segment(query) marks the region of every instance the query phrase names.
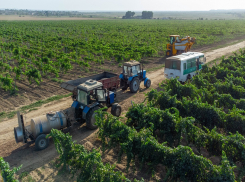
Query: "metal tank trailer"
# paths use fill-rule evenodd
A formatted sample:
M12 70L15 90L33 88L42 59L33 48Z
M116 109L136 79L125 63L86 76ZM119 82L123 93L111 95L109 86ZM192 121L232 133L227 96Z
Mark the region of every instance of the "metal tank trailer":
M64 112L60 111L57 112L54 112L48 113L45 115L31 119L31 121L30 125L26 126L24 124L23 115L20 115L19 111L17 114L18 120L18 124L19 126L14 128L14 132L16 143L22 142L25 143L31 143L35 142L35 146L37 150L42 150L48 147L49 143L49 138L46 138L47 134L49 134L51 130L52 129L56 129L60 130L70 126L72 126L68 117Z

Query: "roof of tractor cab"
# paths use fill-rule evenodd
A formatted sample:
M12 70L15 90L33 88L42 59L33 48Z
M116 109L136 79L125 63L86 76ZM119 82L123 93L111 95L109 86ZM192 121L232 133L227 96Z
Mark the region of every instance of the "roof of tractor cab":
M78 89L86 91L86 92L89 91L93 90L97 88L103 87L103 84L102 83L95 80L89 79L91 80L88 80L84 83L81 84L77 86Z
M176 60L183 61L197 57L204 56L204 54L199 52L188 52L186 53L182 53L181 55L173 56L166 59L168 60Z
M141 64L137 61L135 60L131 60L133 61L126 62L122 65L125 66L133 66Z

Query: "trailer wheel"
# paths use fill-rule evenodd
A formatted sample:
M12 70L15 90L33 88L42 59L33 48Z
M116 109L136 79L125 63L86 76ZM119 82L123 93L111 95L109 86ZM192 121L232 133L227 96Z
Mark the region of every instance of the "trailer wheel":
M148 88L151 86L151 80L149 78L146 82L145 87Z
M119 117L121 113L121 107L118 103L114 103L112 106L111 110L111 114L114 116Z
M86 120L86 124L87 128L88 128L92 130L99 128L97 127L99 126L95 125L96 120L95 117L96 114L95 111L101 108L97 106L95 106L95 107L91 109L87 115Z
M131 81L130 86L130 90L132 93L136 93L139 89L140 84L139 79L140 78L136 77Z
M38 136L35 141L35 146L37 150L42 150L48 147L49 143L49 138L46 138L46 134L42 134Z

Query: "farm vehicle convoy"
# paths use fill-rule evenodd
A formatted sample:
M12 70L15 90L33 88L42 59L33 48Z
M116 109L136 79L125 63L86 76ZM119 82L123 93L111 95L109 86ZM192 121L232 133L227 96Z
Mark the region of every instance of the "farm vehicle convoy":
M121 113L121 106L117 103L115 103L116 94L116 90L120 88L125 91L129 87L131 92L135 93L139 90L141 82L144 82L144 87L149 88L151 84L151 80L146 77L146 70L143 70L143 66L141 66L139 62L135 61L131 61L123 63L123 70L120 75L112 73L106 72L91 76L65 82L60 85L63 89L70 91L74 94L72 96L73 102L70 109L66 112L62 111L52 112L42 116L31 119L31 124L26 127L24 123L23 116L19 112L17 113L19 126L14 128L14 132L16 143L20 142L27 143L31 143L35 142L35 146L37 150L41 150L47 148L49 144L49 139L45 136L50 133L51 129L62 129L67 128L71 126L73 120L69 116L69 112L73 112L73 118L78 122L86 122L87 128L92 129L97 129L97 126L95 124L95 117L96 113L95 111L106 106L111 108L111 114L115 116L119 117Z
M111 107L111 114L115 116L119 117L121 113L121 106L117 103L115 103L116 94L116 90L120 88L123 90L130 88L130 92L135 93L139 90L141 82L144 82L144 86L148 89L151 85L151 80L146 77L146 70L143 70L143 65L142 67L138 61L131 61L123 63L122 72L120 75L112 73L106 72L91 76L65 82L60 85L63 89L73 92L72 98L73 102L69 110L65 112L63 111L52 112L42 116L31 119L31 123L28 127L24 125L23 115L18 114L18 122L19 126L14 128L14 132L16 143L21 142L25 143L34 142L37 150L45 149L49 143L49 139L45 136L53 129L62 129L70 127L72 124L73 119L68 116L72 113L74 119L78 122L86 123L87 128L94 130L98 128L95 124L95 117L96 113L95 111L106 106L107 108ZM198 73L197 71L202 69L202 65L207 61L203 53L193 52L183 53L183 54L167 58L165 64L164 76L169 79L172 78L177 78L180 82L184 82L191 78Z

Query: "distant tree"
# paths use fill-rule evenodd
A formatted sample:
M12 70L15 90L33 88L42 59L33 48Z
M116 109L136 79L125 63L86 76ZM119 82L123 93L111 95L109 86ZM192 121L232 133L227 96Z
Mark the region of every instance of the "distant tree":
M49 11L45 11L45 15L48 16L49 16Z
M124 17L123 15L123 19L131 19L135 14L135 12L127 11L125 15Z
M142 14L142 19L152 19L153 17L153 12L151 11L143 11Z

